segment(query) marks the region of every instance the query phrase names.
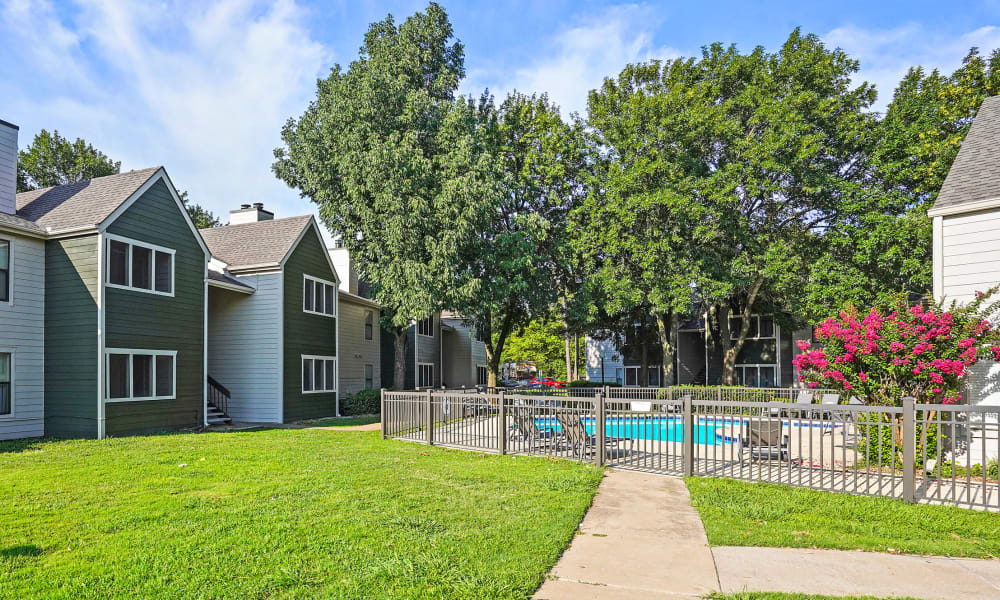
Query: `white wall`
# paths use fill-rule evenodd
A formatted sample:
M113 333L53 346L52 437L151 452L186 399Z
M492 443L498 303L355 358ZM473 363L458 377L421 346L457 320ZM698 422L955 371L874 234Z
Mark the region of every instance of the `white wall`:
M250 295L209 286L208 343L208 374L231 391L229 414L235 421L271 423L282 421L281 377L283 365L281 353L282 319L282 276L277 274L243 276L238 279L255 287L257 291Z
M17 130L0 122L0 212L12 214L16 213L15 202L16 185L17 143Z
M357 295L358 293L358 276L357 272L354 268L348 250L342 247L340 248L329 248L328 251L337 273L341 281L339 288L344 291Z
M44 348L44 257L45 247L43 241L0 233L0 238L11 242L11 261L12 273L11 302L0 302L0 352L13 352L13 404L12 415L0 417L0 439L43 436Z
M973 299L976 291L984 291L1000 283L1000 208L935 218L935 292L947 302L953 300L964 303ZM1000 365L991 361L981 361L971 369L967 378L969 402L976 404L1000 405Z
M592 381L616 382L616 369L624 366L622 358L616 349L613 339L599 340L587 336L585 340L586 368L587 380ZM602 357L603 359L603 368L604 377L602 381Z

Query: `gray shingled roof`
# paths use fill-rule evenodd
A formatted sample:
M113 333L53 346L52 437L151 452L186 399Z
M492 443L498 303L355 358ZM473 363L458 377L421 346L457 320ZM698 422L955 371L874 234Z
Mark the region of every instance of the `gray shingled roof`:
M968 203L1000 198L1000 126L1000 96L993 96L984 100L935 201L934 209L950 208Z
M45 234L45 229L30 221L24 219L15 215L0 212L0 227L9 227L25 231L30 233Z
M213 256L226 263L231 270L250 267L276 266L282 261L311 219L309 215L204 229L199 230Z
M59 186L19 193L16 197L17 216L50 231L58 231L96 225L104 220L158 171L162 167L152 167Z
M220 282L239 287L245 288L249 291L254 291L255 289L251 286L239 280L224 273L222 273L209 269L208 272L208 279Z

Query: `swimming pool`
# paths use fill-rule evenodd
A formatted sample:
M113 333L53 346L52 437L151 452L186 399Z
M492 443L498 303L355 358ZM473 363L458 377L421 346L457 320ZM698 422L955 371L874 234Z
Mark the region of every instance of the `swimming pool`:
M680 442L684 440L683 418L679 416L617 416L607 418L605 435L611 437L621 437L657 441ZM742 422L740 418L725 417L720 419L710 418L699 418L695 424L695 442L701 445L737 444ZM535 418L537 427L543 431L561 431L560 423L553 417ZM793 427L817 427L830 428L829 424L821 425L817 423L810 424L793 421L785 425ZM587 433L593 435L595 422L594 417L582 417Z

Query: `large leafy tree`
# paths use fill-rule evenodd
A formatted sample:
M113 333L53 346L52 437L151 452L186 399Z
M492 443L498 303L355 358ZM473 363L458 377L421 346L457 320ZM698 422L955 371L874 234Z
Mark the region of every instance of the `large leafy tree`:
M503 362L512 361L516 362L529 361L534 361L540 373L559 379L568 379L567 368L562 355L563 351L563 329L561 325L551 320L534 320L520 330L515 332L509 337L504 349Z
M274 174L318 204L321 219L330 230L340 233L357 263L359 274L371 284L374 298L384 306L382 324L396 336L395 387L403 386L407 345L406 329L412 321L443 309L446 292L456 294L464 288L455 257L468 233L466 214L478 214L466 205L478 197L475 183L483 179L468 175L481 154L475 133L479 110L455 95L464 71L463 46L455 39L446 12L434 2L425 9L397 25L392 16L371 25L356 58L345 71L337 64L327 78L318 82L316 97L298 119L288 121L282 132L284 147L275 150Z
M961 67L950 75L917 67L911 68L898 86L881 122L871 150L869 192L843 211L837 224L826 233L824 255L814 263L803 296L806 302L804 314L817 322L846 305L888 307L899 292L906 292L911 297L926 293L931 288L931 221L925 213L931 207L983 99L1000 92L1000 51L995 50L985 59L974 47L966 56Z
M652 305L681 310L695 299L709 317L709 328L723 356L723 383L733 383L735 364L750 331L752 313L794 309L810 261L817 256L818 233L834 222L845 203L863 192L864 156L876 117L866 111L876 96L869 84L851 85L859 64L838 50L827 50L818 38L795 31L777 52L769 53L759 46L747 55L716 43L704 49L701 58L630 66L615 80L607 80L600 93L591 97L592 120L598 129L625 141L615 145L611 169L617 171L619 195L629 205L614 213L623 222L641 221L631 240L617 244L626 248L623 271L634 270L637 260L650 256L670 282L655 289L647 277L618 280L630 284L622 293L639 299L653 289ZM624 109L599 111L605 98L617 98ZM596 227L615 227L614 217L592 219ZM646 116L654 121L631 136L628 131ZM730 331L730 314L740 317L736 331ZM641 116L632 121L633 109Z
M115 174L120 171L121 162L112 160L81 138L72 141L61 136L57 130L50 132L43 129L34 138L32 142L26 149L19 152L16 183L18 192L73 183L98 177Z
M567 251L569 215L583 196L582 178L586 168L586 146L581 124L562 121L558 108L545 97L512 93L496 108L488 95L481 100L478 118L478 133L485 164L474 171L479 180L477 202L469 205L468 225L474 229L462 243L460 268L466 275L467 286L454 288L448 304L473 322L486 345L490 385L495 385L505 346L511 334L525 325L534 317L546 314L555 304L567 308L565 300L575 284L571 252Z

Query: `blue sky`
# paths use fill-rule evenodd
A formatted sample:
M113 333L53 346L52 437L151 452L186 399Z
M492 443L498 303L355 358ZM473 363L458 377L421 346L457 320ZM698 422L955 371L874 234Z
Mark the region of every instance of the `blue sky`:
M425 2L254 0L135 2L123 0L52 1L0 0L0 118L19 125L22 148L41 128L56 129L68 137L83 137L122 163L125 169L164 164L177 187L221 216L242 202L261 201L284 217L312 211L312 206L270 175L271 150L280 143L279 128L288 117L298 115L314 93L315 81L336 62L346 65L354 58L368 24L392 12L399 20L426 6ZM584 111L586 92L630 62L696 54L703 45L716 41L734 43L746 51L757 45L775 49L797 25L861 60L860 78L877 83L882 107L910 64L953 70L971 45L987 50L1000 47L1000 1L970 2L785 2L656 2L630 3L585 1L495 2L443 2L466 49L467 78L462 91L477 94L487 87L500 95L512 89L547 93L567 111Z

